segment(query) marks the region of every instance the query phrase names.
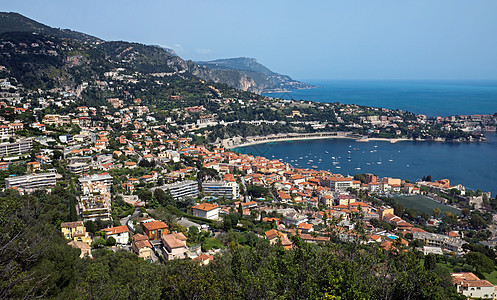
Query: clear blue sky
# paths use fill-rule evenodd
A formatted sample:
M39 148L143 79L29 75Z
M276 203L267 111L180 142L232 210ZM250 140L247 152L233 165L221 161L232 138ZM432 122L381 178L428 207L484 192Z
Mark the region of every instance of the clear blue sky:
M3 0L0 5L1 11L15 11L53 27L68 28L97 36L106 40L123 40L162 45L172 48L184 59L201 60L244 56L253 57L274 71L300 79L497 79L497 0L434 0L388 1L362 0L324 1L259 0L242 1L230 0L134 1L94 0L80 1L56 0L45 1Z

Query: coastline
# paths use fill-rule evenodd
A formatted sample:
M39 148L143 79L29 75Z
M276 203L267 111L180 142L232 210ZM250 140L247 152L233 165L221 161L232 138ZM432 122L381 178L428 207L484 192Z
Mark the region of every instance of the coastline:
M222 141L223 146L228 149L232 149L246 147L254 145L277 142L293 141L314 140L339 139L350 139L359 142L382 141L393 143L405 141L415 141L411 139L401 138L387 139L389 138L373 138L342 132L325 132L323 133L293 134L291 133L282 135L280 134L276 135L260 136L247 137L245 142L237 142L235 138L230 139L226 139ZM425 141L423 140L415 140L418 141Z

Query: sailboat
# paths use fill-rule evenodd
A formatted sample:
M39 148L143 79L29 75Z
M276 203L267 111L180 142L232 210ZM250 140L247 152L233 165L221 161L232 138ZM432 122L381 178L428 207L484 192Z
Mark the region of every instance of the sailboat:
M380 165L382 164L381 159L380 157L378 162L377 160L377 164Z
M391 156L391 158L387 161L392 162L393 162L393 156Z

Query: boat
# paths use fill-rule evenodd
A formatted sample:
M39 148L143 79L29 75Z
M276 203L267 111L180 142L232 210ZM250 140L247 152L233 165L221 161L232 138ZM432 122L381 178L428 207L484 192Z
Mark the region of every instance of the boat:
M360 148L355 148L352 150L358 151L359 149Z
M368 162L365 164L370 165L372 164Z
M339 166L334 167L337 169L338 169L342 168Z
M314 165L313 164L312 168L317 169L319 167Z
M325 154L328 154L330 152L326 151L325 150Z
M382 164L381 159L381 157L378 162L377 160L377 164L380 165Z

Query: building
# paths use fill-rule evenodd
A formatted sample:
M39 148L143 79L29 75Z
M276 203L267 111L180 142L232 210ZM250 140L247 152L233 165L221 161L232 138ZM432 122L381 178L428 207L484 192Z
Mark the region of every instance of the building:
M447 251L453 252L457 254L462 253L462 245L466 243L466 242L460 239L444 235L425 232L413 232L413 238L416 239L423 240L426 246L435 247L439 247Z
M100 173L102 174L97 174L90 176L89 175L83 176L78 179L79 182L82 187L85 183L89 185L97 183L101 183L107 186L107 187L109 191L113 183L113 177L107 173Z
M456 287L457 291L467 297L476 298L484 298L495 299L497 296L494 285L486 280L481 280L474 274L470 272L465 273L452 273L451 275L453 282L454 286Z
M30 152L32 149L32 139L23 139L16 142L10 143L11 142L0 143L0 157L15 155L20 155L24 153Z
M117 244L128 244L129 238L129 230L127 226L123 225L124 226L119 226L115 227L107 228L103 230L106 236L106 239L110 238L108 237L113 237L116 241Z
M182 199L188 197L195 197L199 194L198 182L190 180L184 180L186 181L175 182L177 183L168 184L158 187L156 187L165 191L169 191L174 199ZM156 188L154 188L150 190L153 192Z
M81 196L79 199L77 208L79 213L82 217L84 221L90 220L95 221L99 219L103 221L108 221L112 220L111 213L111 201L110 194L106 194L85 196Z
M144 230L145 235L147 236L149 240L160 240L162 236L167 234L168 232L168 225L161 221L149 221L151 222L142 223L142 226Z
M81 250L80 257L80 258L91 257L92 257L91 252L91 246L84 242L80 241L74 241L74 240L67 243L73 248L77 248Z
M138 257L142 258L146 260L151 260L152 258L152 246L149 241L147 237L147 236L140 234L135 234L132 238L132 249L138 256Z
M220 208L218 205L209 203L202 203L192 207L193 214L194 216L213 220L217 220L219 218L219 214Z
M71 222L61 223L61 230L65 238L69 240L76 241L84 242L88 244L92 243L91 242L91 238L87 232L85 227L82 221L77 221L75 222Z
M226 183L222 181L207 181L202 183L202 189L205 196L215 198L225 198L229 200L232 200L237 198L238 197L237 188L234 188L233 185L229 185Z
M5 184L6 188L18 188L26 190L32 190L56 186L56 172L49 172L47 173L35 173L23 176L17 176L9 177L5 179Z
M75 162L68 165L67 166L68 171L74 174L81 174L89 171L91 166L86 163L79 162Z
M333 191L345 191L353 186L353 178L343 177L325 177L320 179L320 185L327 187L328 187Z
M162 236L163 249L162 249L164 258L167 260L182 259L186 258L186 253L188 252L187 248L186 243L187 238L181 233L173 233L171 234L167 234Z
M7 162L0 162L0 171L8 171L9 165Z
M291 242L288 238L286 234L281 233L281 232L274 229L272 229L266 232L265 231L265 236L268 241L269 241L271 245L274 245L278 243L278 241L281 241L282 246L287 250L291 248L292 247L292 243Z

